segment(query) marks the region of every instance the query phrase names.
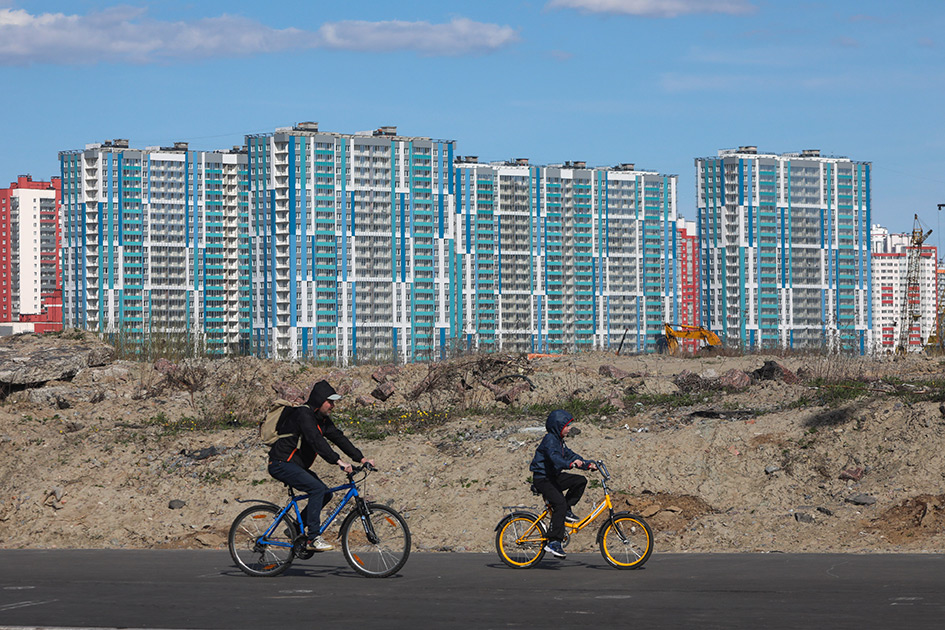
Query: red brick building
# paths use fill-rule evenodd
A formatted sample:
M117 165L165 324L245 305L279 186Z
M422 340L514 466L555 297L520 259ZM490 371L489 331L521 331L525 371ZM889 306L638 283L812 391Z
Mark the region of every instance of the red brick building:
M701 322L700 313L700 272L699 249L695 222L680 219L677 223L678 243L679 273L680 284L679 289L679 321L675 324L684 325L699 326ZM699 340L680 340L683 349L690 352L695 352L704 344Z
M20 176L6 188L0 188L0 324L24 324L3 327L3 332L10 332L59 330L62 326L62 293L60 259L60 206L61 194L60 179L56 177L47 182L34 180L28 176Z

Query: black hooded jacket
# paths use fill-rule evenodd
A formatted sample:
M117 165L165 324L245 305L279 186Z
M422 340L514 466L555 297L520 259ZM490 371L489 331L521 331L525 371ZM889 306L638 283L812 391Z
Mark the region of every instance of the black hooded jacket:
M318 383L313 389L305 405L297 407L287 407L283 412L276 426L278 434L292 434L288 437L280 438L269 449L269 462L290 461L308 469L319 455L333 465L339 461L340 457L332 448L329 441L335 444L357 464L364 458L362 452L353 445L340 429L335 426L329 416L317 411L334 390L330 387L320 387ZM296 449L301 434L301 445Z
M564 469L570 468L573 461L583 458L566 446L561 433L565 426L573 422L574 418L569 412L562 410L555 410L550 413L546 421L546 434L537 449L529 468L534 477L554 478Z

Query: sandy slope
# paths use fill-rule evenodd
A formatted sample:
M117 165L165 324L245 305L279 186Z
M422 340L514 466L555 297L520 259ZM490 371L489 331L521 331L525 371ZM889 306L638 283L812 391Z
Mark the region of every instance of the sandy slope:
M223 547L230 522L241 509L238 498L284 499L284 489L265 474L266 452L249 426L202 430L206 418L255 419L276 392L293 394L325 376L348 393L335 415L383 470L368 479L368 494L406 513L419 550L491 551L495 525L508 505L538 505L528 490L527 465L542 434L545 412L522 411L529 405L577 402L586 413L578 418L583 433L568 442L579 453L609 462L618 504L647 516L656 531L657 551L845 551L945 551L945 420L936 399L941 360L923 357L899 361L811 357L778 358L757 356L692 358L646 357L596 353L528 361L522 357L463 358L444 364L406 366L387 377L397 393L367 409L378 366L335 368L247 359L203 363L203 382L187 386L167 378L167 367L119 361L81 371L73 380L10 393L0 407L0 548ZM733 369L750 372L772 358L803 377L800 382L756 381L743 391L718 392L715 378ZM865 395L826 406L817 403L816 378L867 383ZM684 370L705 376L702 389L677 394L673 378ZM918 384L921 402L893 391L879 379L893 377ZM575 535L569 550L593 550L595 527ZM529 382L511 407L494 400L504 389ZM375 440L362 437L390 426L418 427ZM632 374L623 378L601 376L600 367L609 364ZM317 472L327 480L342 480L332 467L317 462ZM601 490L591 487L577 511L586 512ZM615 404L629 403L630 412L588 403L609 399ZM876 500L867 506L849 502L860 494ZM186 504L178 510L168 506L175 498ZM409 396L423 382L429 391ZM397 419L413 411L409 424ZM648 395L626 398L628 390Z

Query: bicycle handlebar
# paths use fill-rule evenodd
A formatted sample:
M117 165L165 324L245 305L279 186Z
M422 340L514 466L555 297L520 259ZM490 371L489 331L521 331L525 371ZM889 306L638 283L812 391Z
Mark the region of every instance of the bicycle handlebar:
M368 471L372 472L378 470L375 466L368 462L360 465L352 465L352 469L350 473L346 473L349 480L353 478L353 476L361 472Z
M601 474L605 481L610 479L610 475L608 470L603 460L589 460L585 461L583 465L578 468L585 470L590 470L589 465L591 462L597 466L597 469Z
M610 479L610 475L608 470L603 460L596 460L595 463L605 480Z

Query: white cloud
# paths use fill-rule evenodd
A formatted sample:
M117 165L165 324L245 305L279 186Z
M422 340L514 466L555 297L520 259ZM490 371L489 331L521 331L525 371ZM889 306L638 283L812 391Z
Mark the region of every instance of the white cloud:
M387 21L377 22L347 21L324 25L317 31L321 46L349 50L380 51L411 50L427 55L457 55L483 53L500 48L519 39L516 32L512 27L476 22L463 18L456 18L447 24L433 24L426 22Z
M516 31L509 27L457 18L446 24L433 24L426 22L341 22L324 24L315 32L296 28L276 29L240 16L225 15L188 22L167 22L148 18L144 9L118 7L84 15L68 15L61 13L31 14L23 9L0 9L0 66L52 63L87 64L101 62L147 63L180 59L246 56L280 51L319 48L371 51L411 51L430 56L452 56L489 53L518 40Z
M745 14L754 12L755 8L749 0L550 0L547 6L551 8L563 8L578 9L584 12L634 15L638 16L670 18L683 15L703 13Z

